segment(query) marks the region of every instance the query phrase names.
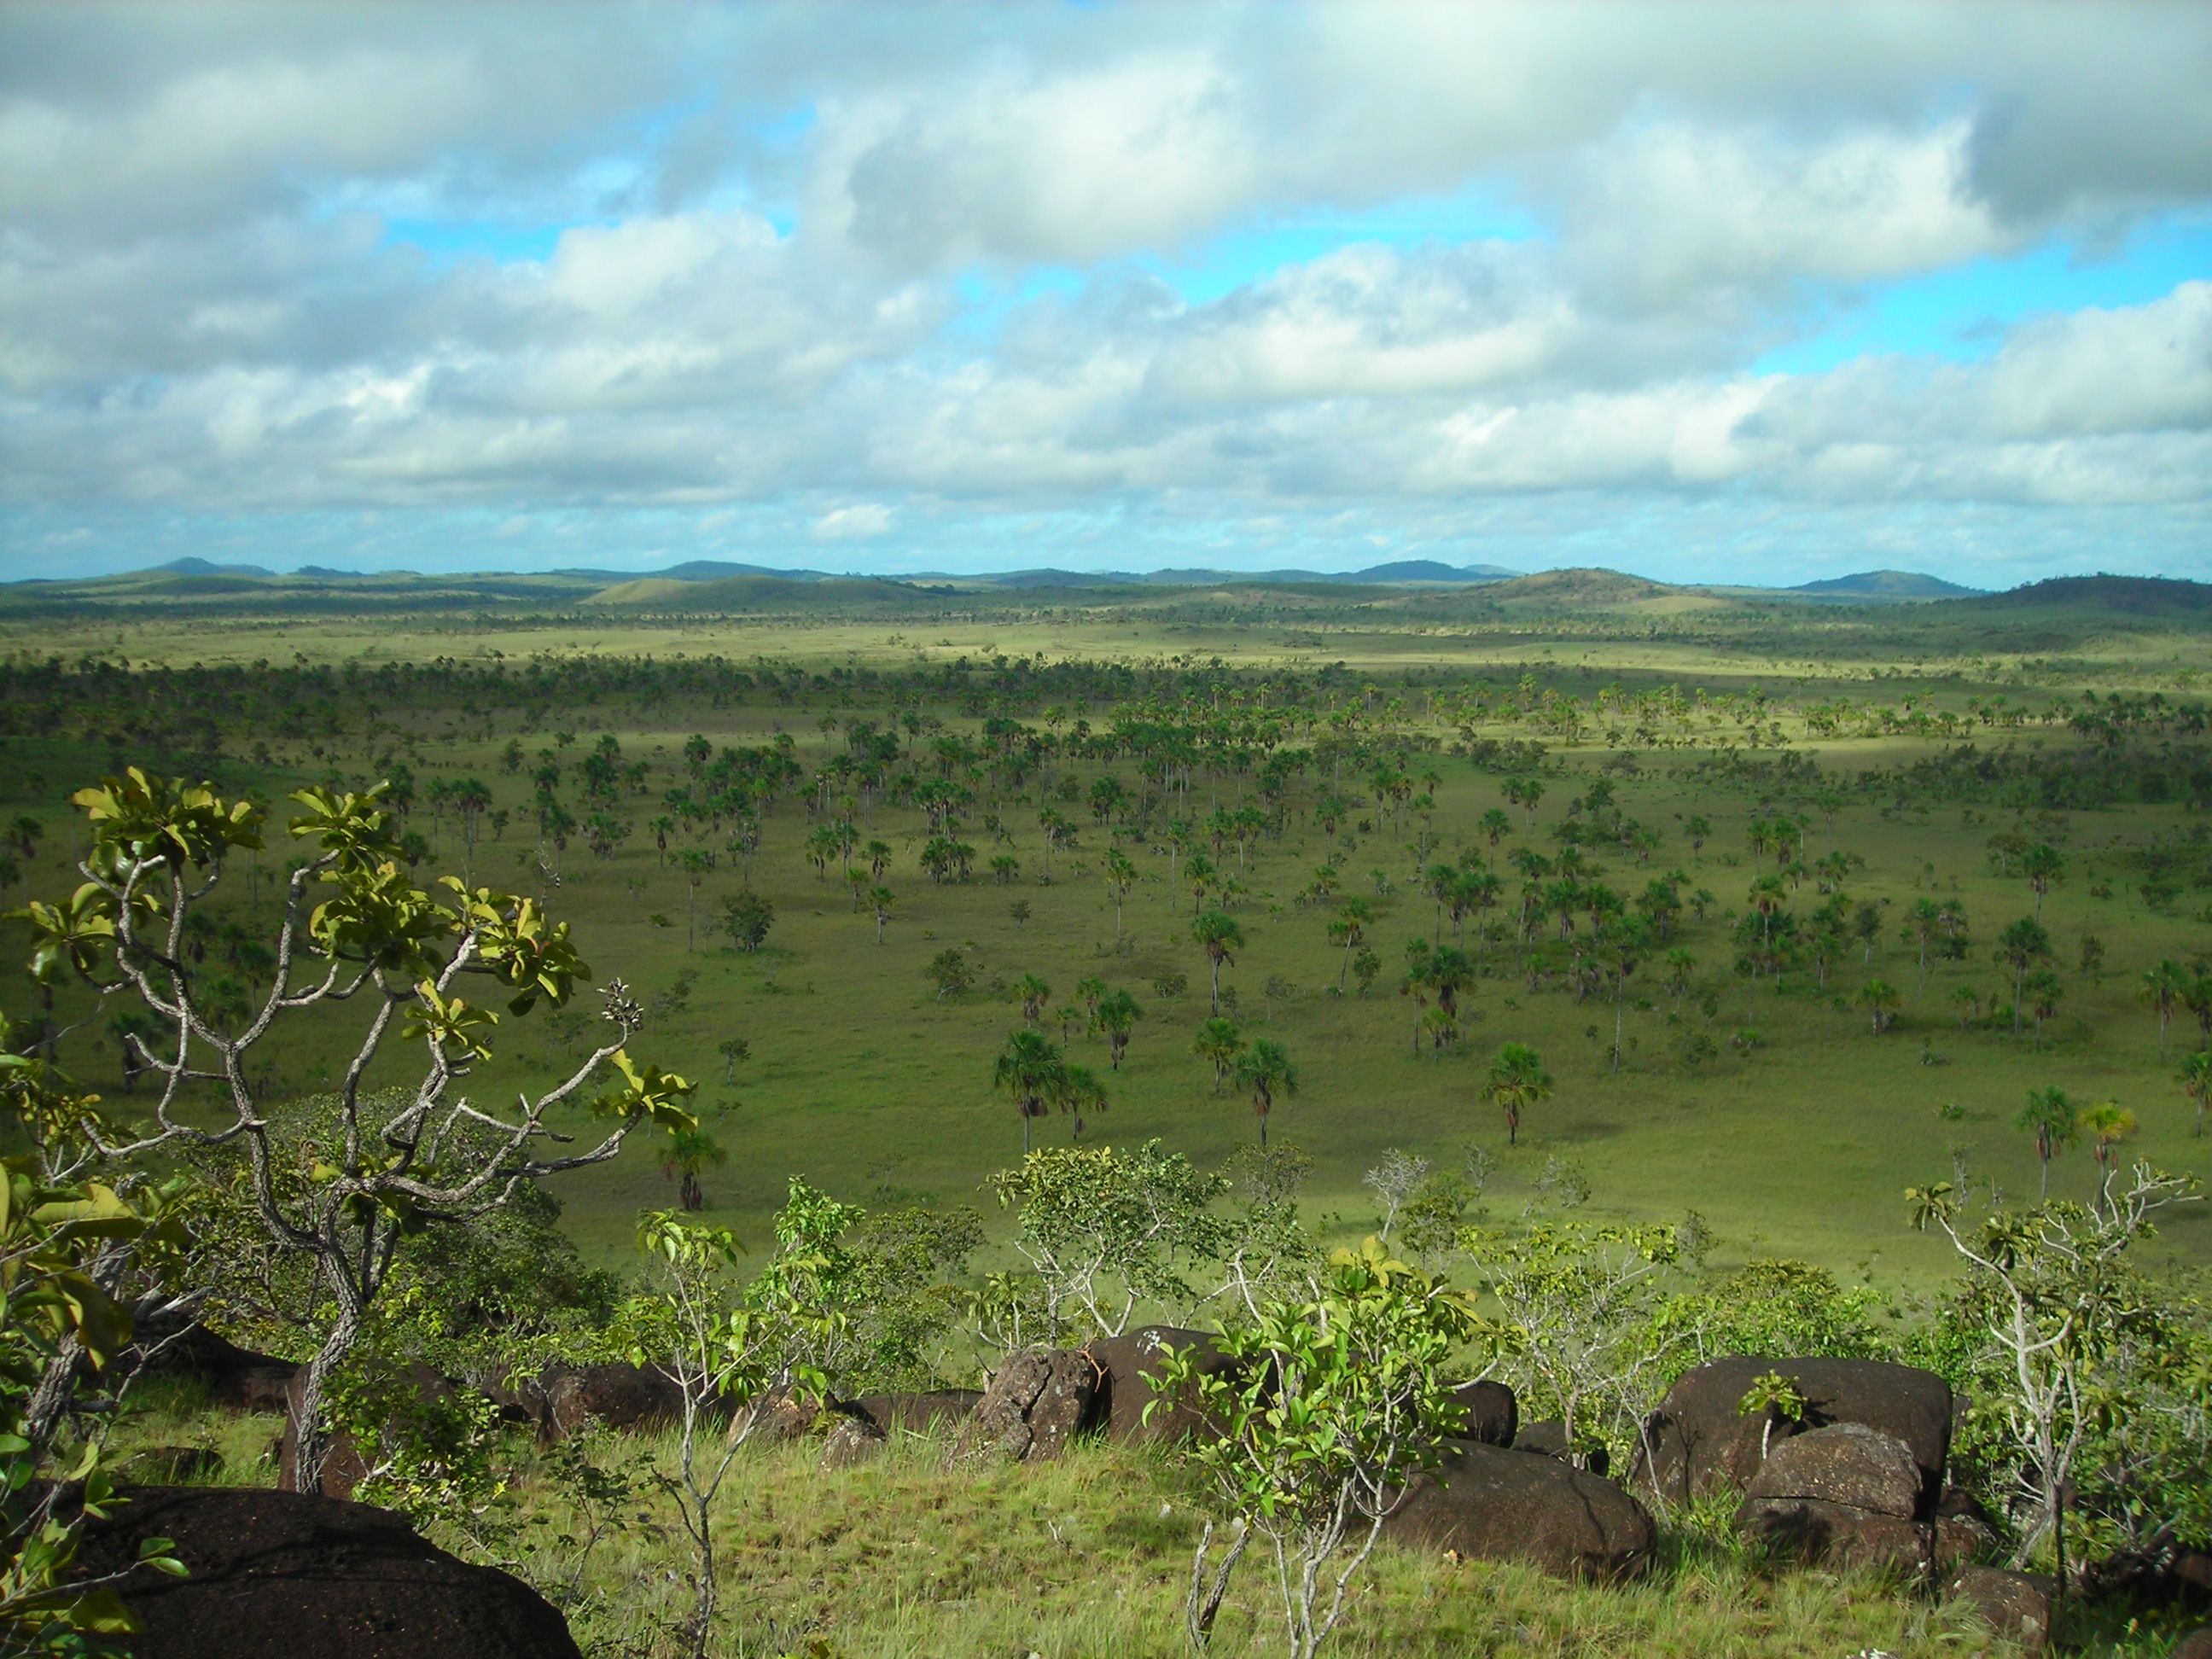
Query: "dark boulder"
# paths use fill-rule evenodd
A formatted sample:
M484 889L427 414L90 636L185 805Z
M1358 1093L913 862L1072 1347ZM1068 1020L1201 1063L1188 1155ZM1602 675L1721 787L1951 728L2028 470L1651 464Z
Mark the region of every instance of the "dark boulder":
M556 1362L532 1372L497 1370L486 1381L485 1390L510 1420L534 1424L542 1440L552 1442L594 1424L615 1429L652 1429L672 1424L682 1417L682 1394L676 1383L657 1368L622 1363L574 1364Z
M1490 1378L1460 1384L1452 1390L1453 1398L1465 1410L1465 1422L1455 1437L1502 1448L1515 1446L1519 1426L1517 1400L1510 1386Z
M1558 1459L1602 1476L1609 1473L1610 1452L1601 1445L1577 1452L1569 1439L1564 1419L1544 1419L1519 1424L1510 1444L1512 1449Z
M1844 1423L1856 1423L1895 1438L1909 1449L1929 1498L1941 1489L1948 1449L1952 1417L1952 1391L1942 1377L1924 1370L1877 1361L1817 1358L1778 1360L1737 1356L1711 1362L1680 1377L1644 1425L1648 1452L1638 1452L1634 1477L1640 1488L1672 1504L1715 1492L1745 1488L1760 1465L1763 1432L1769 1448L1802 1432ZM1778 1420L1738 1409L1756 1378L1771 1370L1790 1379L1808 1402L1802 1422Z
M2183 1637L2170 1652L2169 1659L2212 1659L2212 1627L2199 1629Z
M1543 1419L1518 1423L1515 1437L1510 1443L1512 1449L1565 1460L1569 1457L1571 1450L1564 1419Z
M1802 1560L1836 1566L1868 1565L1893 1569L1915 1579L1926 1578L1933 1567L1932 1528L1909 1519L1816 1499L1771 1498L1746 1499L1735 1518L1739 1533L1781 1553Z
M197 1376L206 1382L211 1403L235 1409L274 1412L284 1410L284 1387L300 1367L296 1363L242 1347L203 1325L160 1310L140 1314L134 1332L135 1344L143 1357L143 1374Z
M2051 1633L2054 1581L2046 1577L1977 1565L1964 1566L1948 1581L1947 1598L1970 1602L1993 1635L2014 1642L2029 1656L2042 1654Z
M896 1432L922 1433L939 1424L950 1425L966 1420L983 1397L980 1390L949 1389L921 1392L879 1394L862 1396L850 1404L886 1435Z
M1797 1435L1773 1445L1746 1488L1747 1500L1808 1499L1907 1520L1919 1519L1923 1507L1921 1474L1910 1449L1899 1440L1857 1423L1842 1423Z
M1954 1575L1961 1567L1980 1562L1994 1553L2002 1541L1994 1520L1977 1498L1960 1487L1947 1487L1935 1507L1934 1547L1936 1571L1944 1575Z
M561 1614L529 1587L502 1571L465 1564L422 1539L403 1517L378 1509L321 1498L252 1488L137 1488L108 1521L92 1523L79 1564L88 1576L130 1570L143 1537L167 1536L191 1576L177 1580L141 1567L123 1582L122 1595L144 1626L131 1641L136 1659L579 1659Z
M1096 1362L1082 1350L1028 1351L1008 1356L963 1425L953 1451L956 1458L995 1457L1014 1462L1039 1461L1057 1456L1068 1441L1091 1421L1101 1373Z
M1650 1564L1654 1539L1652 1522L1642 1506L1617 1484L1549 1456L1465 1441L1450 1443L1435 1470L1413 1480L1386 1525L1386 1535L1402 1544L1455 1553L1466 1558L1525 1562L1560 1577L1615 1581L1638 1577Z
M1159 1396L1148 1380L1159 1374L1168 1352L1196 1348L1198 1370L1206 1376L1241 1374L1243 1364L1220 1352L1213 1339L1205 1333L1165 1326L1148 1326L1117 1337L1095 1339L1083 1350L1097 1369L1098 1386L1094 1422L1117 1443L1142 1444L1174 1443L1218 1432L1189 1389L1176 1392L1146 1420L1146 1407Z
M839 1416L825 1435L820 1460L824 1468L843 1468L867 1461L884 1450L889 1437L868 1415L856 1413Z

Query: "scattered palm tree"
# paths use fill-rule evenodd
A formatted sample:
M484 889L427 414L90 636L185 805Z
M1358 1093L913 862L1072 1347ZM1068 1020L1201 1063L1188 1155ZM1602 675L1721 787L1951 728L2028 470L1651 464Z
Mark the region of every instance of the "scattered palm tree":
M1261 1146L1267 1146L1268 1118L1277 1095L1294 1096L1298 1088L1298 1074L1283 1046L1269 1039L1258 1039L1236 1060L1236 1073L1241 1085L1251 1091L1254 1111L1259 1121Z
M1537 1051L1524 1043L1510 1042L1504 1044L1490 1066L1486 1091L1490 1099L1504 1111L1509 1128L1509 1146L1517 1144L1517 1130L1522 1110L1551 1097L1553 1081Z
M2063 1090L2055 1086L2027 1091L2027 1103L2014 1119L2014 1128L2033 1133L2041 1170L2040 1202L2047 1202L2049 1168L2052 1158L2078 1139L2081 1127L2076 1110Z
M884 927L896 904L896 895L888 886L878 885L871 889L867 896L867 900L873 911L877 929L877 944L883 945Z
M1056 1097L1058 1105L1073 1115L1074 1138L1081 1139L1084 1130L1084 1112L1104 1112L1109 1103L1104 1087L1087 1067L1066 1065L1063 1069Z
M2187 1057L2183 1065L2180 1076L2185 1091L2196 1105L2194 1134L2198 1137L2203 1136L2205 1114L2209 1102L2212 1102L2212 1050L2200 1050Z
M1234 965L1234 952L1243 948L1245 940L1236 920L1222 911L1210 911L1196 917L1191 927L1192 938L1204 948L1212 969L1211 1012L1218 1017L1220 1012L1220 969L1224 963Z
M1217 1015L1203 1022L1192 1042L1192 1053L1212 1064L1214 1073L1214 1091L1218 1096L1234 1071L1244 1043L1236 1022Z
M1044 1008L1052 995L1050 985L1039 975L1032 972L1024 974L1012 986L1012 994L1022 1006L1024 1020L1031 1025L1041 1025Z
M1869 981L1861 989L1858 1000L1869 1012L1873 1032L1879 1036L1894 1021L1900 1002L1899 994L1886 981L1878 979Z
M2080 1130L2090 1138L2093 1153L2100 1170L2100 1186L2111 1175L2110 1160L2112 1147L2134 1133L2137 1124L2134 1115L2114 1101L2106 1101L2088 1108L2080 1115Z
M1100 998L1092 1018L1108 1041L1111 1066L1116 1071L1132 1036L1134 1024L1143 1018L1142 1009L1132 994L1125 989L1115 989Z
M1025 1027L1011 1034L994 1067L993 1087L1012 1097L1023 1121L1024 1157L1030 1152L1030 1120L1046 1115L1065 1088L1066 1061L1039 1030Z
M703 1209L706 1200L699 1175L707 1168L722 1166L727 1160L727 1152L703 1129L696 1128L675 1130L663 1152L660 1167L665 1178L678 1181L681 1207L688 1212Z

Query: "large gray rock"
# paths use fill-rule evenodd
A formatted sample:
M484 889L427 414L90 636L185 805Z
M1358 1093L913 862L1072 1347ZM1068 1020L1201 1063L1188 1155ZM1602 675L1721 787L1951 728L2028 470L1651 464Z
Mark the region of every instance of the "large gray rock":
M1796 1436L1774 1444L1746 1488L1747 1500L1809 1499L1907 1520L1920 1519L1923 1506L1922 1473L1903 1442L1858 1423L1841 1423Z
M1942 1377L1924 1370L1876 1361L1820 1358L1776 1359L1737 1356L1714 1361L1680 1376L1644 1425L1648 1454L1638 1451L1633 1477L1640 1489L1666 1503L1677 1504L1715 1492L1745 1489L1760 1465L1762 1431L1771 1447L1804 1431L1843 1423L1858 1423L1902 1442L1910 1450L1929 1496L1940 1490L1949 1449L1953 1392ZM1790 1379L1808 1401L1802 1422L1775 1421L1738 1409L1756 1377L1771 1370Z
M2185 1635L2171 1651L2169 1659L2212 1659L2212 1626L2197 1630Z
M2028 1656L2043 1653L2051 1631L2053 1580L2045 1577L1971 1565L1960 1570L1948 1582L1946 1593L1948 1598L1971 1603L1993 1635L2017 1643Z
M88 1528L81 1565L89 1575L127 1571L120 1593L144 1626L130 1642L136 1659L580 1659L561 1614L528 1586L501 1571L465 1564L419 1537L403 1516L365 1505L256 1488L151 1488L129 1491L130 1500ZM191 1576L179 1579L133 1565L140 1539L167 1536Z
M1640 1504L1618 1485L1553 1458L1470 1442L1455 1442L1446 1449L1437 1469L1413 1480L1386 1525L1386 1535L1403 1544L1453 1552L1474 1559L1522 1561L1561 1577L1616 1581L1637 1577L1649 1566L1654 1539L1651 1519Z
M1009 1355L966 1421L953 1452L959 1458L995 1457L1015 1462L1040 1461L1057 1456L1072 1437L1089 1424L1098 1390L1100 1370L1089 1354L1079 1350L1029 1351Z
M1150 1380L1159 1375L1168 1353L1196 1349L1198 1370L1207 1376L1241 1374L1242 1363L1220 1353L1213 1339L1205 1333L1166 1326L1149 1326L1117 1337L1096 1339L1083 1350L1097 1369L1099 1391L1095 1419L1112 1441L1136 1444L1177 1443L1199 1436L1218 1437L1219 1431L1201 1409L1193 1390L1184 1389L1164 1400L1146 1421L1146 1409L1159 1395Z

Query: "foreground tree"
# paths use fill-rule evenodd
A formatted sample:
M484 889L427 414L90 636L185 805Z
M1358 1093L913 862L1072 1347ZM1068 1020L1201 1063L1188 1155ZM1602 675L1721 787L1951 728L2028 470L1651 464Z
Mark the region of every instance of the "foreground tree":
M34 978L84 977L101 996L143 1005L156 1035L131 1040L140 1066L160 1082L149 1122L131 1139L97 1141L101 1153L119 1159L189 1148L243 1153L259 1227L275 1250L308 1258L331 1310L305 1376L297 1424L299 1486L315 1491L329 1442L322 1412L331 1376L353 1347L409 1237L430 1224L471 1219L502 1206L526 1182L613 1158L639 1126L696 1130L682 1103L695 1085L627 1054L643 1013L619 979L604 994L609 1036L569 1073L501 1115L453 1091L485 1057L500 1015L465 1000L460 988L478 976L508 992L508 1013L565 1003L590 969L534 901L446 878L444 897L413 885L380 788L361 794L302 790L289 833L308 850L287 882L271 981L243 1020L227 1024L211 1012L185 948L191 916L221 885L228 854L261 847L261 808L134 769L73 796L91 832L83 884L66 903L29 906ZM348 1006L358 1011L355 1035L306 1182L278 1168L282 1144L301 1140L306 1103L272 1097L253 1053L282 1029L325 1037ZM394 1048L415 1051L414 1077L387 1115L365 1085L373 1067L398 1063ZM558 1126L578 1107L610 1125L593 1145L565 1153ZM590 1096L593 1080L611 1073L611 1087Z
M1015 1245L1039 1276L1048 1332L1058 1333L1078 1317L1101 1335L1120 1335L1141 1303L1184 1306L1194 1298L1187 1271L1200 1263L1218 1260L1231 1239L1231 1224L1212 1212L1215 1200L1228 1190L1225 1179L1199 1171L1181 1154L1166 1154L1155 1139L1125 1154L1109 1146L1050 1148L1026 1154L1020 1167L995 1172L988 1182L1002 1206L1019 1212Z
M2022 1213L1998 1212L1972 1229L1958 1217L1948 1183L1918 1191L1916 1224L1942 1229L1969 1270L1963 1319L1989 1360L1984 1374L1995 1395L1978 1405L1977 1414L1993 1429L2032 1517L2015 1553L2023 1561L2047 1545L2062 1592L2069 1583L2065 1511L2082 1455L2118 1401L2112 1387L2126 1347L2145 1322L2148 1304L2125 1257L2136 1241L2154 1236L2152 1215L2172 1203L2195 1200L2194 1182L2137 1164L2124 1190L2110 1192L2098 1210L2062 1201Z
M1206 1522L1194 1552L1185 1619L1193 1647L1204 1650L1233 1572L1255 1534L1268 1545L1290 1659L1312 1659L1340 1620L1359 1576L1413 1475L1434 1463L1443 1437L1460 1426L1463 1415L1443 1380L1443 1368L1477 1327L1471 1298L1394 1259L1372 1238L1358 1252L1337 1251L1315 1299L1263 1305L1257 1319L1216 1339L1219 1350L1242 1364L1201 1372L1195 1348L1172 1353L1151 1382L1159 1393L1147 1415L1171 1400L1190 1398L1222 1433L1193 1439L1188 1455L1202 1473L1229 1528L1218 1560L1215 1520Z

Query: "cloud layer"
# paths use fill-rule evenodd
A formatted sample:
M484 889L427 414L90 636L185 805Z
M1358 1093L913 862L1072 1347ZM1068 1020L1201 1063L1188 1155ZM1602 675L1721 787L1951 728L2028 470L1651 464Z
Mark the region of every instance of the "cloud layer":
M1795 526L1808 574L1868 562L1996 560L1988 527L2002 518L2018 574L2106 565L2212 575L2203 532L2212 497L2212 265L2124 302L2064 310L1991 300L1981 336L1935 356L1875 345L1820 371L1778 372L1768 359L1929 272L1996 270L2054 245L2120 263L2145 227L2212 234L2212 12L2192 7L781 8L17 7L0 12L0 537L9 574L141 561L208 529L277 563L351 556L483 563L744 550L877 568L969 559L1121 565L1195 547L1211 562L1358 564L1381 550L1570 563L1601 539L1616 563L1698 576Z

